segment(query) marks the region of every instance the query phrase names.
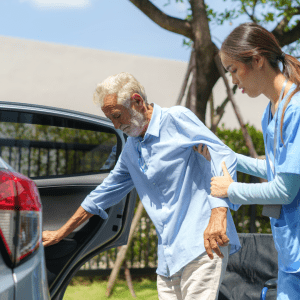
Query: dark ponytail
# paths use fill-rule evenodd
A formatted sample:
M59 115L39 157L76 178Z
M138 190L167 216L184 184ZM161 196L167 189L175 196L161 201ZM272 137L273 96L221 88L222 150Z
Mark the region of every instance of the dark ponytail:
M296 88L285 103L282 114L280 130L282 143L284 144L282 135L284 114L287 106L292 98L300 89L300 62L295 57L283 53L277 40L273 34L261 26L255 23L244 23L235 28L224 41L220 51L233 60L239 61L251 67L252 65L252 58L256 55L264 56L274 70L280 72L279 66L279 62L281 62L283 66L282 72L285 77L297 85Z
M284 145L282 134L283 126L284 114L288 104L293 96L299 91L300 91L300 62L294 57L290 55L285 54L284 56L283 67L283 75L288 79L297 85L296 88L289 97L285 103L283 108L283 112L281 118L281 123L280 127L281 137L282 142Z

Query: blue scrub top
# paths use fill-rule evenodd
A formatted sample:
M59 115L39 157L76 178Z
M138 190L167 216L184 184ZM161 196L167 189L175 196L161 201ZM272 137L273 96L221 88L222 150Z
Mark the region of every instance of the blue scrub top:
M284 104L297 85L293 84L288 93L280 103L274 117L272 117L271 110L271 103L269 103L263 114L262 121L262 125L265 147L265 149L275 167L275 174L282 173L287 173L300 174L300 91L293 96L286 109L284 115L283 134L284 146L282 143L280 125ZM279 219L270 218L272 231L276 249L278 252L278 259L279 269L286 272L293 273L300 272L300 191L292 202L292 203L282 206L281 214ZM276 115L278 114L277 120L276 155L274 164L274 134ZM267 169L268 181L272 181L274 177L268 158L267 163Z

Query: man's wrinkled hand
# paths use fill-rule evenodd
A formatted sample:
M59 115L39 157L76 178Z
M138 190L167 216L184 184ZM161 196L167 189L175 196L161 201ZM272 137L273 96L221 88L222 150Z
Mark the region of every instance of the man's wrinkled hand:
M211 196L221 198L228 197L228 189L231 183L234 182L234 181L228 171L226 165L224 161L222 162L223 176L213 177L212 176L211 183L211 189L210 187L211 192Z
M229 246L229 239L226 234L227 222L227 208L223 207L220 207L212 209L209 223L204 233L204 246L209 257L213 260L213 254L212 249L219 257L224 258L224 257L219 247Z
M204 145L200 143L198 146L199 147L193 146L193 150L196 152L197 152L203 156L204 156L207 161L211 161L211 158L210 153L208 149L207 145Z
M58 231L44 231L42 232L42 236L43 246L45 247L56 244L57 243L61 240L61 238L58 233Z

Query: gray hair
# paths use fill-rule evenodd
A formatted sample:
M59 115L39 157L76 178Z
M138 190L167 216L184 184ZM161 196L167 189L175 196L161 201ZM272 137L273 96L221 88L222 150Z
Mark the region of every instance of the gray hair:
M117 94L117 103L122 105L128 107L130 103L129 101L131 97L134 93L137 93L143 97L145 103L147 104L147 99L146 94L144 88L131 74L124 72L117 74L109 77L100 83L98 84L93 96L93 102L98 105L102 107L104 103L103 104L104 98L108 95L113 94Z

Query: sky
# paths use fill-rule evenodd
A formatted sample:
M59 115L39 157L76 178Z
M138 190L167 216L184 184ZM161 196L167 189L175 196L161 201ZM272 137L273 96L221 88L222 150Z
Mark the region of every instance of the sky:
M189 61L190 49L182 44L184 37L161 28L147 17L128 0L0 0L0 35L74 46L153 57L184 61ZM237 26L241 23L249 21L245 16L234 21L232 25L228 23L221 26L210 24L212 38L218 47L227 35ZM169 0L153 0L152 2L166 13L179 18L185 18L188 4L182 3L175 4L175 0L171 0L171 5L164 6ZM233 1L211 0L210 5L213 9L220 10L237 5Z

